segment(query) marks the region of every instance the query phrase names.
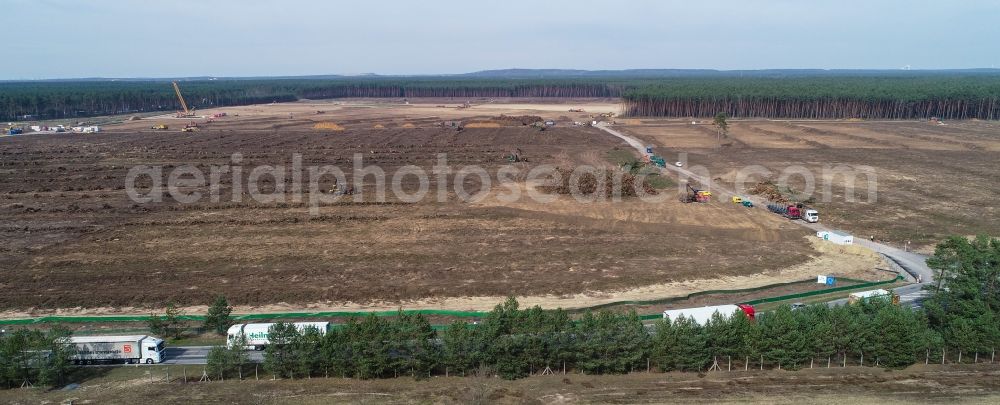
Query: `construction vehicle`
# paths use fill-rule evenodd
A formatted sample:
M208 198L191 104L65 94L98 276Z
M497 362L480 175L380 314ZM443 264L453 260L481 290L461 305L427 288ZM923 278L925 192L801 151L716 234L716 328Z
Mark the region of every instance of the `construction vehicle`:
M504 157L509 163L524 162L528 160L521 156L522 152L519 148L516 148Z
M699 203L706 203L710 201L711 193L710 191L697 189L693 187L689 184L686 184L686 191L688 192L680 197L680 201L686 203L698 202Z
M182 95L178 85L175 80L172 84L176 95L179 101L182 108L184 112L178 111L176 115L177 118L189 118L195 116L194 110L193 108L189 109L187 104L185 100Z
M197 123L192 121L187 124L181 131L184 132L194 132L199 126Z
M818 222L818 211L805 208L801 203L785 205L781 204L770 204L767 206L768 210L775 213L783 216L791 220L801 219L812 224Z
M166 130L168 129L168 125L164 124L156 124L151 127L152 130Z
M753 202L747 199L745 199L741 196L733 196L731 201L735 204L738 204L748 208L753 208L754 206Z

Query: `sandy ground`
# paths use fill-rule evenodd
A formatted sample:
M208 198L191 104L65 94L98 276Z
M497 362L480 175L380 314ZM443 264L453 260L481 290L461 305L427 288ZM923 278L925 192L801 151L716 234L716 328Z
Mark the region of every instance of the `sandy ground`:
M405 102L401 99L335 99L331 100L305 100L296 102L213 108L198 111L195 118L177 118L172 114L164 114L107 126L102 129L110 131L123 131L150 130L151 125L166 124L170 127L169 131L176 131L189 122L196 122L206 128L252 130L307 127L319 122L332 122L355 128L371 128L377 125L390 126L408 124L418 127L435 126L446 120L481 119L501 115L536 115L548 120L558 121L560 125L571 125L575 122L590 122L596 115L604 113L619 113L621 107L616 101L607 99L571 99L558 102L515 99L487 100L472 100L468 108L459 108L467 100L441 99L411 99ZM212 114L227 113L226 117L211 119ZM570 112L569 109L583 109L583 112Z

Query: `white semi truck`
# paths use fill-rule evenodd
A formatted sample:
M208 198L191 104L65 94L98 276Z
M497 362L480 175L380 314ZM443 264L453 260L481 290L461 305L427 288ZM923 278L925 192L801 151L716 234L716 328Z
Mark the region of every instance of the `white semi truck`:
M163 339L145 335L127 335L125 336L75 336L67 338L67 344L75 347L75 352L71 359L74 364L98 364L121 363L134 364L138 363L153 364L162 362L165 348Z
M270 327L275 323L251 323L247 324L237 324L230 327L227 331L227 345L231 348L240 341L241 336L244 338L244 349L260 350L264 350L270 342L268 336ZM299 332L303 332L310 327L317 329L321 335L325 335L330 329L330 322L296 322L292 323Z

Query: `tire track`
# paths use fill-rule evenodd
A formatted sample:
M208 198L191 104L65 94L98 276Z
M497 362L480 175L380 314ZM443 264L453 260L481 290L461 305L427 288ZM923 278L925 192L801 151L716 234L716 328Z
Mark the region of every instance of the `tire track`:
M792 142L803 143L817 149L828 149L832 147L830 145L815 141L796 137L788 134L776 132L750 125L740 125L740 128L746 129L752 132L764 135L776 137L786 141Z
M875 139L867 137L840 132L816 128L797 124L785 123L785 125L799 130L806 133L824 136L838 137L891 148L911 149L908 145L893 142L885 140Z
M729 144L723 143L722 146L726 146L734 148L751 148L751 146L745 142L735 137L731 134L727 134L722 140L728 140L731 142ZM718 137L717 131L706 126L700 125L694 125L694 128L699 131L714 138Z
M976 151L982 150L985 148L981 145L976 143L958 140L952 138L947 136L958 136L960 135L952 133L952 134L946 136L936 135L933 132L923 128L904 126L900 126L904 129L907 129L915 132L897 133L898 135L912 138L930 142L935 142L950 145L961 146L969 150ZM931 133L930 135L921 134L916 132Z

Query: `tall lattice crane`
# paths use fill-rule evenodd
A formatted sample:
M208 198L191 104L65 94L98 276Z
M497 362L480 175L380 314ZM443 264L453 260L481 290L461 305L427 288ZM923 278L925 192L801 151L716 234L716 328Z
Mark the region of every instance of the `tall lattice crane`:
M185 118L194 116L194 109L189 109L185 100L182 95L178 85L176 81L172 82L174 90L183 109L183 112L178 112L177 115L178 118Z

